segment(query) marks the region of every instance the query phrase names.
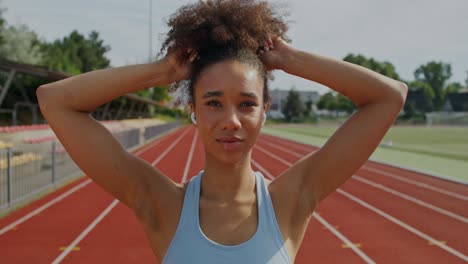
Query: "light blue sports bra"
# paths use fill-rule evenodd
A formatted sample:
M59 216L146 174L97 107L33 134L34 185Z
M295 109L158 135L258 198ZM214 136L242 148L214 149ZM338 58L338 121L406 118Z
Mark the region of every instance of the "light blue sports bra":
M201 179L204 171L202 170L190 180L185 195L181 214L176 232L163 259L162 264L208 263L223 263L260 264L264 263L271 264L280 264L291 263L290 259L284 244L276 218L269 193L263 175L259 172L255 172L256 182L258 217L259 217L257 229L254 235L248 240L240 244L231 246L219 244L209 239L202 231L199 224L199 202Z

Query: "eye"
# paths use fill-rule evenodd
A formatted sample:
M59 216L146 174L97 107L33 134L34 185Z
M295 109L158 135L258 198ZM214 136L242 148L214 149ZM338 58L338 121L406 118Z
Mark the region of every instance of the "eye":
M258 105L254 102L250 101L246 101L240 104L242 105L240 106L248 108L257 106Z
M219 101L213 100L211 100L207 102L206 101L205 105L216 107L220 107L221 105Z

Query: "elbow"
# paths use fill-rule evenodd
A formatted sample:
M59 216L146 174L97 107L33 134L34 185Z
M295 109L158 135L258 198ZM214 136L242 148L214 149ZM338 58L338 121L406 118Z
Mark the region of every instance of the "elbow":
M44 116L45 118L45 105L44 101L45 93L46 92L43 85L41 86L39 86L36 90L36 96L39 108L41 112Z
M40 85L36 90L36 96L39 102L40 99L45 99L43 98L48 97L50 96L46 94L50 94L50 90L51 88L49 84L42 84L44 85Z
M42 113L44 113L47 105L47 107L49 106L51 101L50 98L50 87L49 87L46 85L40 85L36 90L36 96L39 107Z
M36 90L36 97L39 104L41 104L41 103L44 99L43 100L45 91L44 85L39 86Z
M402 82L398 82L397 85L398 97L397 95L398 101L401 105L402 106L405 104L408 92L408 87L406 83Z
M408 91L408 86L404 83L399 81L395 81L390 87L389 91L391 91L391 93L386 95L384 100L388 102L392 102L392 104L397 105L401 107L403 107L405 103Z

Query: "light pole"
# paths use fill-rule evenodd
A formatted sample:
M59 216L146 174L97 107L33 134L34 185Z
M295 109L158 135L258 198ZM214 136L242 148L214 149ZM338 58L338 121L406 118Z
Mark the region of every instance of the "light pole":
M468 71L466 72L467 74L467 79L465 81L466 88L468 88Z
M148 61L151 62L152 58L152 0L149 0L149 56Z
M149 0L149 52L148 63L151 63L152 59L152 45L153 45L152 41L153 37L152 26L152 0ZM149 89L150 99L153 100L154 96L154 87L152 87ZM151 117L153 117L154 113L154 106L151 105L150 108L149 107Z

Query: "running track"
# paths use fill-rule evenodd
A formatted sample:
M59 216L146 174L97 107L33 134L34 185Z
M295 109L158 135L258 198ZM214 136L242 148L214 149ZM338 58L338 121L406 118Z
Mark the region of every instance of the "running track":
M454 183L408 171L367 161L354 176L321 203L314 212L295 263L468 263L468 186ZM79 180L7 216L0 220L0 263L157 263L142 229L131 211L86 177ZM204 161L203 147L193 126L185 126L138 149L134 153L154 166L177 182L186 181L203 169ZM253 168L272 180L293 163L316 148L284 139L262 134L253 152Z

